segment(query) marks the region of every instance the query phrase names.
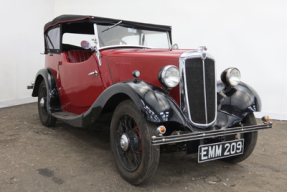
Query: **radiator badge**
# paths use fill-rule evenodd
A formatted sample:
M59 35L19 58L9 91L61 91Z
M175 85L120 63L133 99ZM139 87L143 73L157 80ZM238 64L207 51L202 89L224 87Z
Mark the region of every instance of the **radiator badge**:
M197 48L197 51L201 53L201 56L204 61L206 58L206 54L207 48L205 46L201 46Z

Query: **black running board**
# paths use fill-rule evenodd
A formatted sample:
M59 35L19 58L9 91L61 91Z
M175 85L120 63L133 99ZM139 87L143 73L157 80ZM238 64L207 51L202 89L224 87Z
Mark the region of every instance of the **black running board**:
M80 115L64 111L60 111L62 112L57 112L51 113L52 116L69 124L75 127L83 127L82 121L83 119L83 114Z

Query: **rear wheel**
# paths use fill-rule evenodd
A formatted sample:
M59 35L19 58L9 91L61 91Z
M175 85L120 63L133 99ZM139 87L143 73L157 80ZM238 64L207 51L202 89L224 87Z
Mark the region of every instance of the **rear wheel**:
M151 141L151 137L155 135L156 127L152 124L144 119L139 111L135 105L131 100L126 100L119 104L115 110L112 119L110 131L111 143L111 147L115 161L117 167L122 177L127 181L132 184L136 185L141 184L147 181L152 177L156 170L159 162L160 150L159 146L152 145Z
M245 133L243 134L244 142L244 153L241 155L230 157L222 160L230 163L238 163L246 159L250 156L253 151L255 147L257 142L258 133L256 130L255 132ZM251 114L250 114L243 119L242 124L247 125L255 125L257 124L256 119L253 113Z
M41 122L44 126L50 127L54 126L56 122L56 118L50 115L47 110L47 90L46 85L44 79L40 84L38 92L38 111Z

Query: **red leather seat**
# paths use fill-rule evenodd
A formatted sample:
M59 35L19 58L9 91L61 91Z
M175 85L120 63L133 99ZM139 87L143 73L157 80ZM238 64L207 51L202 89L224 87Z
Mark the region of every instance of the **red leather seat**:
M67 55L70 62L72 63L76 63L85 61L89 59L94 52L90 51L76 50L69 50L68 52L67 50Z

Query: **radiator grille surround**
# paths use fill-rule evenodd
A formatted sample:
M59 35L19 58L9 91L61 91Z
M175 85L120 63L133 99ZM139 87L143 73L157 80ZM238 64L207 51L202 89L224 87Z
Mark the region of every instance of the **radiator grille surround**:
M181 78L180 85L180 104L181 109L184 114L190 121L195 126L200 128L204 128L212 125L215 123L217 114L216 98L217 94L216 87L216 75L215 62L212 56L201 51L195 50L196 51L187 52L181 55L179 62L180 74Z

